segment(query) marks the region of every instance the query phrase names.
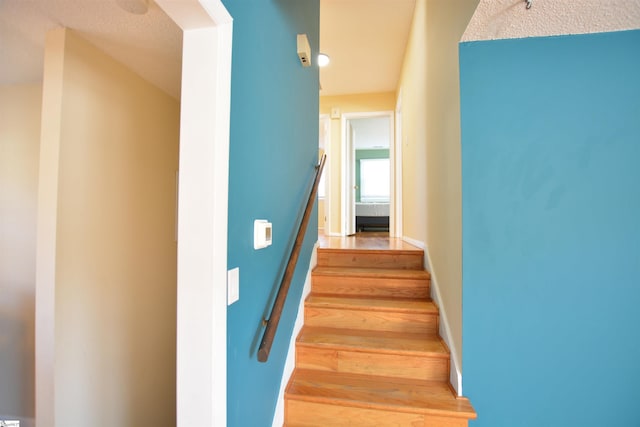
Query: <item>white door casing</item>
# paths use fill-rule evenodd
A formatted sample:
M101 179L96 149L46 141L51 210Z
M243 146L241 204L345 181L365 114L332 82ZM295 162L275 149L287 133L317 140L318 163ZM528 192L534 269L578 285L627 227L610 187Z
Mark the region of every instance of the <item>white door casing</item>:
M387 117L389 121L390 185L390 193L389 226L390 236L399 236L397 228L397 218L401 218L402 207L397 198L397 179L401 174L402 168L397 166L397 144L395 140L394 121L395 111L380 111L376 112L346 113L342 114L342 139L341 143L342 153L341 175L342 179L341 200L342 204L341 215L341 235L345 236L355 234L355 138L350 120L378 117Z
M177 310L177 365L176 369L177 427L206 426L223 426L227 424L227 407L226 313L228 170L232 34L232 19L220 0L156 0L157 4L183 29L183 50L178 211Z

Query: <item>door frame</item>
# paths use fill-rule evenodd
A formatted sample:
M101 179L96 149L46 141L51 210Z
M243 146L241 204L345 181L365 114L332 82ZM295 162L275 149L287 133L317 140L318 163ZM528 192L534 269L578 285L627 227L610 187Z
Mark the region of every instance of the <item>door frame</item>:
M183 42L178 204L176 396L177 427L186 427L198 425L223 426L227 424L227 285L227 232L231 66L233 20L220 0L156 0L156 2L183 31Z
M389 130L390 190L389 229L391 237L394 237L396 232L396 216L398 216L398 208L396 200L396 193L395 189L398 169L395 164L396 160L395 125L395 111L382 110L384 111L358 112L343 113L341 117L341 214L340 220L341 224L340 234L345 237L349 231L349 225L346 221L352 221L354 231L355 229L355 195L353 195L353 188L347 188L350 181L344 178L355 174L355 162L348 162L350 153L355 153L355 147L351 139L348 131L351 120L357 119L381 117L387 117L390 123ZM349 218L349 209L354 213L353 218ZM400 216L401 214L401 204L400 207Z
M344 114L342 117L343 136L342 141L341 183L342 181L341 198L341 235L346 236L352 235L356 233L355 222L355 154L354 131L351 125L351 118L348 118L348 114Z
M403 195L402 190L403 185L402 162L402 95L402 88L400 88L397 100L395 114L395 138L393 146L393 162L391 163L392 171L392 176L396 177L391 187L393 193L394 205L394 225L393 230L390 226L390 237L394 237L403 238L403 218L402 209L403 203L402 199Z
M331 231L331 174L332 166L331 143L331 131L332 133L331 119L329 114L319 114L319 126L324 128L324 151L326 155L326 160L323 172L325 183L324 212L318 212L318 215L324 215L325 219L324 224L324 231L325 235L330 235Z

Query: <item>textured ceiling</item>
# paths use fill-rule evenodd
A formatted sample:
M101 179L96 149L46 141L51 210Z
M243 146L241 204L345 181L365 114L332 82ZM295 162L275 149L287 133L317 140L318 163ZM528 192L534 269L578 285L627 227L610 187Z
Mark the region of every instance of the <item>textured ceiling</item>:
M360 93L395 91L399 78L413 15L415 0L320 0L320 51L331 56L331 65L320 70L321 96Z
M530 9L526 9L525 0L481 0L472 19L461 40L468 41L561 35L627 30L640 28L640 0L576 0L566 1L532 0Z
M92 43L174 97L179 98L180 88L182 32L151 0L147 14L137 15L126 12L118 6L118 0L0 0L0 84L9 84L42 81L43 49L46 32L52 28L65 27L75 30ZM395 91L399 76L412 18L415 0L321 0L320 48L332 58L331 66L321 69L322 95Z
M158 6L150 1L148 13L141 15L131 14L120 8L115 0L0 0L0 78L0 84L38 82L42 80L45 33L51 29L61 27L73 29L96 46L117 60L125 64L144 78L174 97L179 98L180 90L182 46L182 32Z

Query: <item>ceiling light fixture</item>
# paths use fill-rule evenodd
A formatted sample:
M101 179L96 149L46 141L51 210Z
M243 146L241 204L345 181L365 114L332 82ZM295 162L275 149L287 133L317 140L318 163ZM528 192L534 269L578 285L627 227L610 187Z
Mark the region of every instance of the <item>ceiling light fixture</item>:
M146 14L148 10L149 5L147 0L116 0L116 3L124 10L130 13L140 15Z
M323 67L327 66L330 62L330 57L327 55L323 53L319 53L317 58L318 64L319 67Z

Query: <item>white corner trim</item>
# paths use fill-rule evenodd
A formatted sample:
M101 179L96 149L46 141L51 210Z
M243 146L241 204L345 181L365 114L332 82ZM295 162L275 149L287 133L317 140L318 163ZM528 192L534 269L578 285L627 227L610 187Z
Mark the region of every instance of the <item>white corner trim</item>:
M403 240L410 244L420 248L424 250L424 256L425 268L430 272L431 278L431 295L433 300L437 305L439 309L440 320L439 325L439 333L449 348L450 352L451 365L450 372L450 382L458 396L462 396L462 374L460 368L460 361L457 350L453 341L449 325L447 314L443 304L436 275L430 257L428 249L425 243L408 237L403 236Z
M233 25L232 18L220 0L155 0L158 5L183 31L183 43L179 167L177 285L176 400L177 426L212 425L227 425L227 303L226 286L211 286L212 283L225 283L227 275L228 184L231 69Z
M304 323L304 302L311 290L311 273L317 263L317 250L320 242L316 242L313 249L308 270L304 284L302 296L300 300L298 311L290 341L282 377L277 403L272 424L273 427L282 427L284 423L284 392L295 367L295 345L297 337Z

